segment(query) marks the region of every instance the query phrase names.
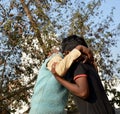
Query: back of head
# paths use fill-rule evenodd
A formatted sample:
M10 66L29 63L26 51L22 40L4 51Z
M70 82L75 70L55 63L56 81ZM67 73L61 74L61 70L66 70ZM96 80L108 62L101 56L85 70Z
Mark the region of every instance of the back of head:
M78 45L82 45L86 47L88 47L84 39L85 38L80 37L76 35L70 35L72 36L68 36L68 37L63 39L62 44L62 52L69 51L70 51L76 47Z

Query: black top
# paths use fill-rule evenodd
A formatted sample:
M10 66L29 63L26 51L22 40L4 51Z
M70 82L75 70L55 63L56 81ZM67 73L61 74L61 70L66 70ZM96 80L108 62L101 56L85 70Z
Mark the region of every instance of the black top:
M79 111L80 111L80 114L115 114L115 113L109 101L105 92L102 84L98 74L92 65L88 64L83 64L82 62L76 63L78 62L74 63L71 67L68 72L69 73L68 77L65 78L73 83L74 83L74 82L73 78L77 75L82 74L86 74L87 76L89 87L90 90L89 97L86 99L85 100L79 97L75 96L74 95L74 99Z

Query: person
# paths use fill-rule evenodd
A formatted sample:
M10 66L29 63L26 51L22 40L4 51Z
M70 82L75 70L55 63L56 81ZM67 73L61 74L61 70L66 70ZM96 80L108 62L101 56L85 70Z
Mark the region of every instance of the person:
M55 78L52 73L51 70L52 67L54 62L59 62L56 66L56 72L61 76L65 75L67 71L71 65L74 61L75 60L80 56L81 56L81 52L86 53L89 59L92 59L93 55L90 50L83 46L78 45L67 55L66 55L63 60L62 52L61 54L55 47L52 51L53 55L49 54L49 56L42 65L39 71L39 72L36 83L34 87L34 92L31 101L31 105L29 114L64 114L64 109L67 103L68 95L68 90L61 85Z
M52 67L52 71L56 79L61 84L70 91L73 95L74 100L76 104L80 114L115 114L114 108L111 105L108 99L103 86L95 66L94 64L94 60L91 64L89 61L85 63L81 62L84 57L80 57L72 64L67 73L65 76L69 76L66 79L62 78L57 74L55 69L53 68ZM63 54L64 53L71 51L74 47L78 45L82 45L86 47L88 47L87 44L83 38L76 35L71 35L63 40L62 45ZM55 67L55 63L53 66Z

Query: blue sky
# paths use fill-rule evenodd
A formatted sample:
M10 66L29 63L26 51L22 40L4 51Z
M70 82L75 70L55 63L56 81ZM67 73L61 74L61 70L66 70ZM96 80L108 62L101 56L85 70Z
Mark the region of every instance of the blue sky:
M104 0L104 1L101 7L104 11L104 15L107 15L108 13L108 16L110 12L112 7L115 7L113 19L114 19L115 25L113 25L117 27L118 23L120 23L120 0ZM114 56L115 55L119 54L118 49L120 49L120 39L118 35L118 37L117 40L118 38L117 47L115 47L111 50L114 52ZM90 0L86 0L86 2L92 1ZM0 35L1 37L1 33ZM7 3L7 0L6 1Z
M104 9L104 13L107 14L109 14L112 7L115 7L113 19L114 19L115 25L113 26L116 26L117 28L117 26L120 22L120 0L105 0L103 6L102 4L102 9ZM112 50L114 55L120 54L119 53L119 51L118 51L120 48L120 35L116 38L118 39L117 43L117 47L114 47ZM120 32L120 31L119 30L119 32Z
M117 23L120 22L120 0L106 0L104 3L103 7L102 5L103 9L106 9L104 10L106 13L109 12L112 7L115 7L114 15L115 13L114 18L114 19Z

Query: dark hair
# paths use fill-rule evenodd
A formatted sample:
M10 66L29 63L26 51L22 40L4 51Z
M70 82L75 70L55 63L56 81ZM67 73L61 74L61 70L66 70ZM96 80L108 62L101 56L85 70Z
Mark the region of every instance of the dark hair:
M70 35L72 36L68 36L68 37L63 39L61 46L62 46L62 52L69 51L70 51L76 47L78 45L82 45L86 47L88 47L86 42L85 41L83 37L80 37L76 35Z

